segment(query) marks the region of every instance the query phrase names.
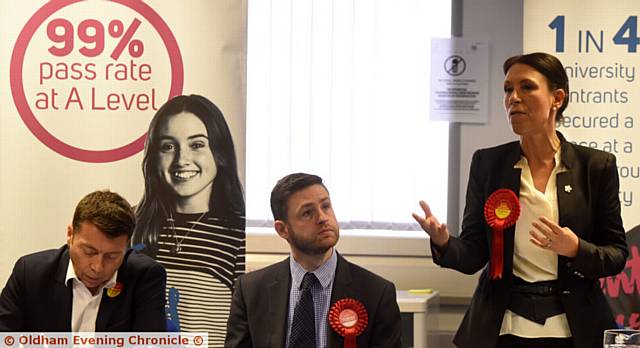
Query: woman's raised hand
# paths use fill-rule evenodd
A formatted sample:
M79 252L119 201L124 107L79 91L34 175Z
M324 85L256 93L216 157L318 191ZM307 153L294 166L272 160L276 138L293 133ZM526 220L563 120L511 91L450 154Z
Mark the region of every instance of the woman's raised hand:
M449 240L449 233L447 227L445 223L440 224L434 215L431 212L429 205L424 201L420 201L419 203L425 215L424 217L421 216L415 213L412 213L413 218L419 223L422 228L429 236L432 242L438 247L442 247L446 246Z

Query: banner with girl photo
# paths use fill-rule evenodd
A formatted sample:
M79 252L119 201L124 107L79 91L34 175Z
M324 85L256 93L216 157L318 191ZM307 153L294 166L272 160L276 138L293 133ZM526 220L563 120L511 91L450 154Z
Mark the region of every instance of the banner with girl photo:
M44 249L57 248L65 242L65 233L77 201L87 193L99 189L108 189L120 193L135 206L138 222L132 241L133 247L155 258L166 267L168 275L168 326L173 330L209 332L210 346L222 346L233 284L238 275L244 272L245 238L244 210L246 41L247 0L196 0L187 3L153 0L54 0L48 1L0 2L0 212L0 283L5 283L15 262L20 255Z

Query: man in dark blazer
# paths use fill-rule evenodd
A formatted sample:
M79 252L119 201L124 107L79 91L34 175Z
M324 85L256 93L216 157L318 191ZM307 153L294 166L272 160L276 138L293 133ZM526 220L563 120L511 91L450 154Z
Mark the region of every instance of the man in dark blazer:
M135 225L135 216L129 203L117 194L107 191L96 191L84 197L76 208L72 222L67 231L67 245L55 250L48 250L24 256L17 261L10 277L0 296L0 331L36 331L51 332L92 331L105 332L142 331L166 331L166 321L164 311L166 273L162 266L150 258L127 248Z
M368 322L356 338L357 347L401 347L401 322L394 284L346 260L335 251L334 247L339 237L339 227L332 208L329 194L320 177L308 174L298 173L289 175L278 181L271 194L271 206L275 221L274 226L279 235L290 244L291 256L283 261L240 277L235 285L227 331L226 347L343 347L345 338L332 329L328 319L329 308L337 309L342 299L355 299L367 312ZM315 339L301 344L292 333L292 323L297 316L299 293L301 274L317 274L318 281L312 290L315 309ZM323 302L323 294L327 301Z

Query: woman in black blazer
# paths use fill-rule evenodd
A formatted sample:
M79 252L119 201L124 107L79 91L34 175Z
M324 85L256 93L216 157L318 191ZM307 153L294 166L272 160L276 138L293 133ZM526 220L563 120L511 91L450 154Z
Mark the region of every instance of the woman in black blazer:
M454 340L458 347L490 348L517 347L565 347L588 348L602 347L603 331L617 326L599 286L598 278L619 273L624 267L628 253L618 197L619 185L615 156L609 153L572 144L556 131L556 125L568 103L568 78L558 58L545 53L533 53L509 58L504 62L504 106L513 131L520 137L519 141L477 151L472 160L460 238L450 236L446 225L438 222L424 201L419 202L425 215L413 215L430 237L432 253L436 264L472 274L484 268L470 305Z

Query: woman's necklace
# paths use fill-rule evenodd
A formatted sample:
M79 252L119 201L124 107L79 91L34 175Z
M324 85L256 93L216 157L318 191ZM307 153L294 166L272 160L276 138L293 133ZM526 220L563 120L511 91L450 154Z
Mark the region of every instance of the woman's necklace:
M174 245L170 250L171 254L175 255L181 252L183 243L185 239L193 230L196 225L200 222L207 212L203 212L198 218L191 226L186 232L184 236L178 241L177 232L175 226L175 221L173 217L171 211L169 221L171 226L170 227L172 231L175 240Z

